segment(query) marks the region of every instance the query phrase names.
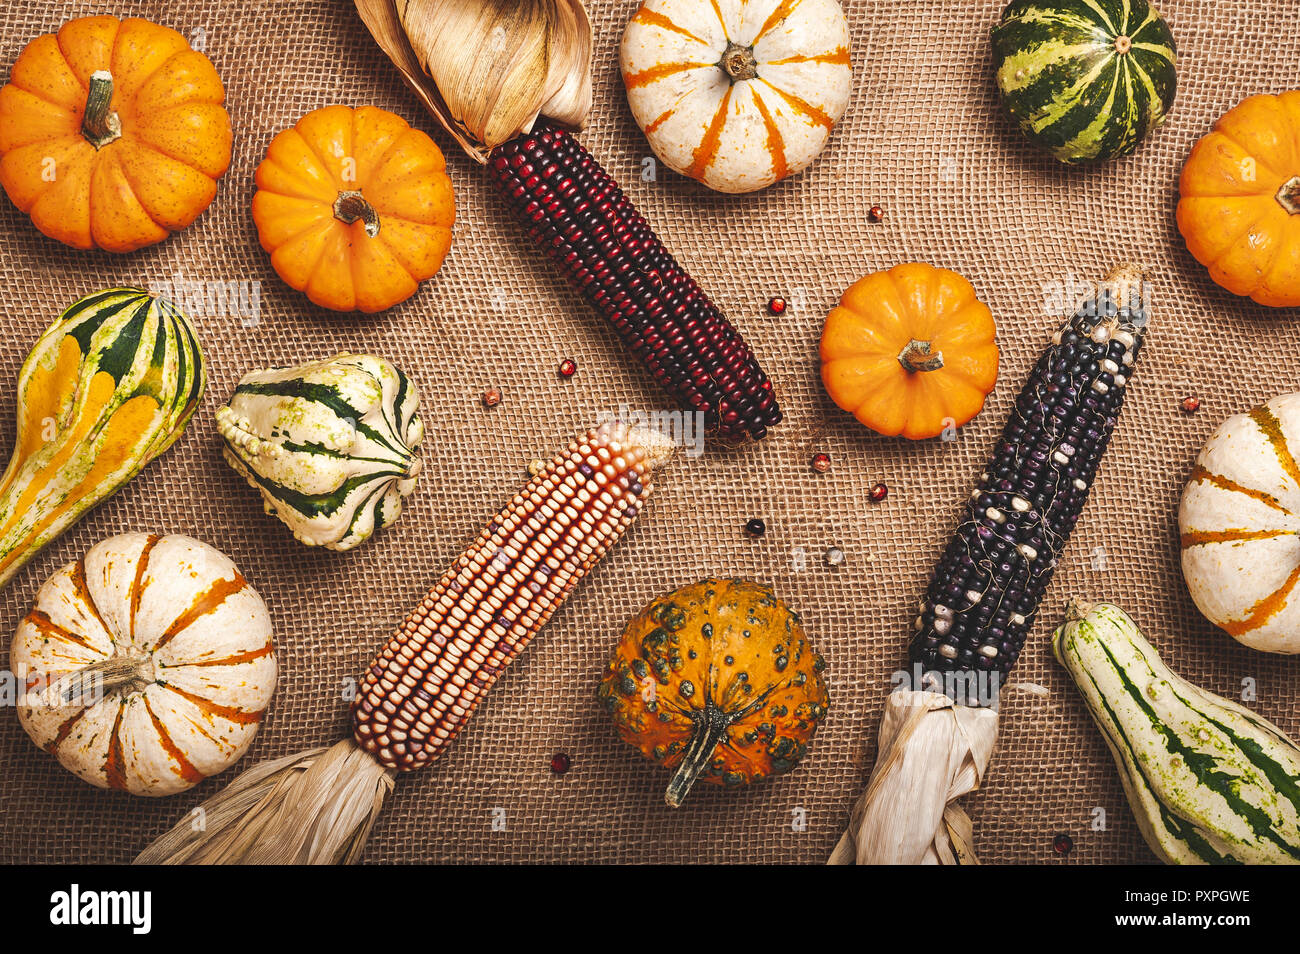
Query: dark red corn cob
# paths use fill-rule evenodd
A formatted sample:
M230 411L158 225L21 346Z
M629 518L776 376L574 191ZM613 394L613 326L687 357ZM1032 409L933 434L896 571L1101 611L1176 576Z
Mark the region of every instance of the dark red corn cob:
M1016 401L1014 409L976 490L963 509L963 519L934 573L915 625L910 658L928 671L988 671L1005 675L1016 662L1063 548L1083 506L1119 414L1132 367L1140 349L1147 319L1141 300L1121 289L1139 280L1135 269L1120 269L1110 277L1097 297L1085 303L1054 337Z
M739 333L669 253L610 176L567 131L543 124L494 150L488 165L493 179L532 238L545 249L571 283L612 323L624 343L685 410L704 412L707 430L728 442L760 438L782 418L770 382Z

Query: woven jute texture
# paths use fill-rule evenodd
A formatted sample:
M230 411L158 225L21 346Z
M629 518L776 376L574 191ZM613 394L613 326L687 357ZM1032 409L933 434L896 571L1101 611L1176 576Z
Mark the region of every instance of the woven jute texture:
M1131 159L1070 170L1024 143L998 108L987 36L1000 3L848 0L855 88L846 116L812 169L755 196L721 197L648 161L651 154L627 107L617 72L617 44L636 0L594 0L596 102L582 140L620 182L680 260L743 331L775 382L787 417L762 444L674 463L639 521L493 690L460 740L437 765L400 779L364 856L371 862L823 862L870 770L882 696L902 663L916 602L1020 385L1058 321L1049 304L1064 284L1097 280L1121 258L1148 266L1154 283L1150 340L1102 472L1012 680L1047 689L1004 693L1000 738L985 788L968 801L984 862L1059 863L1052 835L1069 832L1076 847L1067 862L1150 862L1102 740L1047 645L1067 597L1109 598L1127 607L1174 668L1208 689L1237 698L1251 680L1255 709L1296 735L1295 661L1248 651L1198 617L1177 570L1176 500L1195 454L1218 420L1298 385L1300 334L1294 313L1264 310L1218 289L1185 250L1174 223L1178 171L1192 144L1241 97L1300 85L1300 46L1289 1L1162 3L1179 45L1180 90L1170 118ZM76 15L143 15L199 41L224 78L236 138L234 160L212 207L187 231L130 256L75 252L45 238L0 198L0 274L4 343L0 350L0 440L13 441L13 380L36 336L74 299L105 286L183 280L260 282L261 321L194 308L211 375L205 402L173 449L29 564L0 594L0 635L5 645L43 579L105 537L130 530L190 533L228 553L271 606L282 676L267 722L242 766L343 737L348 681L525 476L528 459L546 455L605 411L664 408L666 401L597 314L576 298L506 216L484 175L423 113L345 2L8 3L0 13L0 68L6 73L27 41ZM827 663L832 709L805 762L793 774L736 792L701 784L677 812L662 803L667 776L618 740L594 697L600 672L626 620L655 595L712 573L763 579L799 611ZM454 245L445 267L408 302L374 317L328 314L280 282L259 245L249 211L253 172L271 137L313 107L377 104L430 131L446 152L459 206ZM343 349L371 351L405 368L423 391L426 470L399 523L348 555L300 547L222 460L212 414L247 370L327 356ZM984 411L951 442L910 443L871 435L824 396L815 353L823 318L845 287L865 273L915 259L965 274L995 314L1003 359L999 383ZM234 774L157 802L88 787L36 749L9 710L0 714L0 861L124 862ZM742 528L755 515L767 521L766 537L747 539ZM833 457L829 473L813 474L808 459L819 450ZM792 303L779 319L764 310L776 293ZM873 505L867 493L877 480L889 484L888 500ZM573 759L565 776L549 770L556 751ZM487 410L480 392L500 386L503 402ZM833 544L848 558L834 569L823 558ZM580 368L569 380L555 373L565 356ZM1186 394L1201 398L1199 415L1181 412Z

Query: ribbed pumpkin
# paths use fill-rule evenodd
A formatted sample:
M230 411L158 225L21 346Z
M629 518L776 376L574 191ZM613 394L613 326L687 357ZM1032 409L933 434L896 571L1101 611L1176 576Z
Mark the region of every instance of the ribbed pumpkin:
M1147 844L1165 864L1298 864L1300 856L1300 748L1276 726L1241 705L1193 685L1170 670L1126 613L1110 603L1087 607L1071 605L1070 619L1053 635L1053 650L1081 693L1114 758L1127 797Z
M625 29L620 52L622 74L632 112L660 161L720 192L741 193L758 190L805 169L824 148L834 124L843 116L851 90L849 29L837 0L741 0L723 5L707 0L645 0Z
M18 379L16 444L0 486L0 587L28 560L96 504L117 491L179 436L202 398L205 384L204 358L189 320L171 303L139 289L118 288L91 295L73 304L35 345L22 366Z
M765 585L745 580L706 579L656 599L628 623L597 692L622 738L651 760L676 771L666 793L667 804L677 808L697 779L733 787L792 770L802 758L829 706L829 697L821 675L826 665L806 640L800 618Z
M1260 650L1282 653L1300 653L1300 550L1295 543L1300 530L1300 392L1277 397L1245 414L1232 415L1218 427L1199 454L1182 497L1179 516L1183 573L1193 600L1205 616L1240 642Z
M1163 122L1176 93L1175 42L1167 24L1146 0L1012 0L992 34L996 81L1003 103L1024 134L1064 163L1103 160L1131 154L1150 130Z
M100 542L76 562L62 567L39 590L33 608L20 624L11 647L10 664L27 684L18 717L31 738L87 783L158 797L182 791L235 763L251 743L274 689L277 674L267 607L226 555L188 536L129 533Z
M1300 90L1280 94L1250 96L1220 118L1212 131L1196 143L1181 172L1177 223L1190 252L1208 271L1215 282L1235 294L1248 296L1262 305L1277 307L1300 306Z
M969 281L952 271L912 262L871 274L851 285L826 320L820 346L822 380L831 399L866 426L882 434L921 439L940 435L946 429L964 425L980 411L996 382L999 356L995 340L995 325L989 309L978 298Z
M417 413L420 393L404 373L385 360L374 356L343 353L327 360L292 367L252 372L242 378L229 402L217 410L216 418L227 462L261 493L266 511L278 517L305 544L345 551L368 539L376 527L389 527L401 514L402 498L413 490L422 465L417 453L424 427Z
M218 180L230 164L232 139L223 86L212 64L176 31L141 19L100 16L70 20L55 34L42 35L29 43L12 66L10 81L0 92L0 182L11 200L45 234L75 248L126 252L159 242L194 221L214 200Z
M455 213L452 187L441 151L428 135L411 127L400 117L376 107L351 108L337 105L314 110L274 138L257 170L252 212L261 243L280 278L321 306L340 311L377 312L407 299L440 268L450 246Z

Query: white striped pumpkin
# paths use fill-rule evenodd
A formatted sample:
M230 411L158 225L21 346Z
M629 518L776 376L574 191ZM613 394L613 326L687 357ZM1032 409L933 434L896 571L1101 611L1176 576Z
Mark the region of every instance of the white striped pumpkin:
M806 168L824 148L834 124L843 116L851 90L849 29L837 0L645 0L625 29L619 56L631 110L661 162L719 192L742 193L759 190Z
M252 742L275 687L276 671L269 616L264 602L224 554L188 536L127 533L98 543L79 561L62 567L41 587L31 611L20 624L11 647L10 666L26 687L19 706L19 720L33 740L81 778L97 786L157 797L183 791L234 763Z
M1230 417L1219 426L1200 453L1182 497L1179 519L1183 574L1194 602L1208 619L1247 646L1264 651L1290 654L1300 652L1300 459L1300 392L1278 397L1246 413Z

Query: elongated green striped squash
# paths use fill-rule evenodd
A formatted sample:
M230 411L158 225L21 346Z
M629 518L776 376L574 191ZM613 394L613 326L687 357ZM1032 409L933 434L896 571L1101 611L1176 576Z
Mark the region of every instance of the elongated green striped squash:
M1168 26L1146 0L1015 0L1007 6L992 35L996 83L1006 108L1027 137L1052 152L1061 162L1074 163L1108 159L1132 153L1149 130L1162 123L1173 102L1176 89L1176 45Z
M1275 726L1239 704L1199 688L1170 671L1142 635L1134 621L1119 607L1103 603L1087 608L1072 606L1069 619L1053 634L1053 650L1083 696L1114 757L1127 796L1148 845L1167 864L1300 864L1300 749Z
M368 539L376 527L389 527L401 514L402 498L412 492L422 465L417 451L424 429L418 414L419 392L407 375L384 359L369 355L342 353L328 360L249 373L242 378L228 404L219 408L216 416L227 462L261 493L266 512L280 518L303 544L345 551Z
M115 288L83 298L69 307L38 341L22 366L18 381L16 446L0 485L0 586L7 582L24 563L98 503L115 492L176 440L197 407L205 387L204 361L196 335L188 319L170 302L136 288Z

